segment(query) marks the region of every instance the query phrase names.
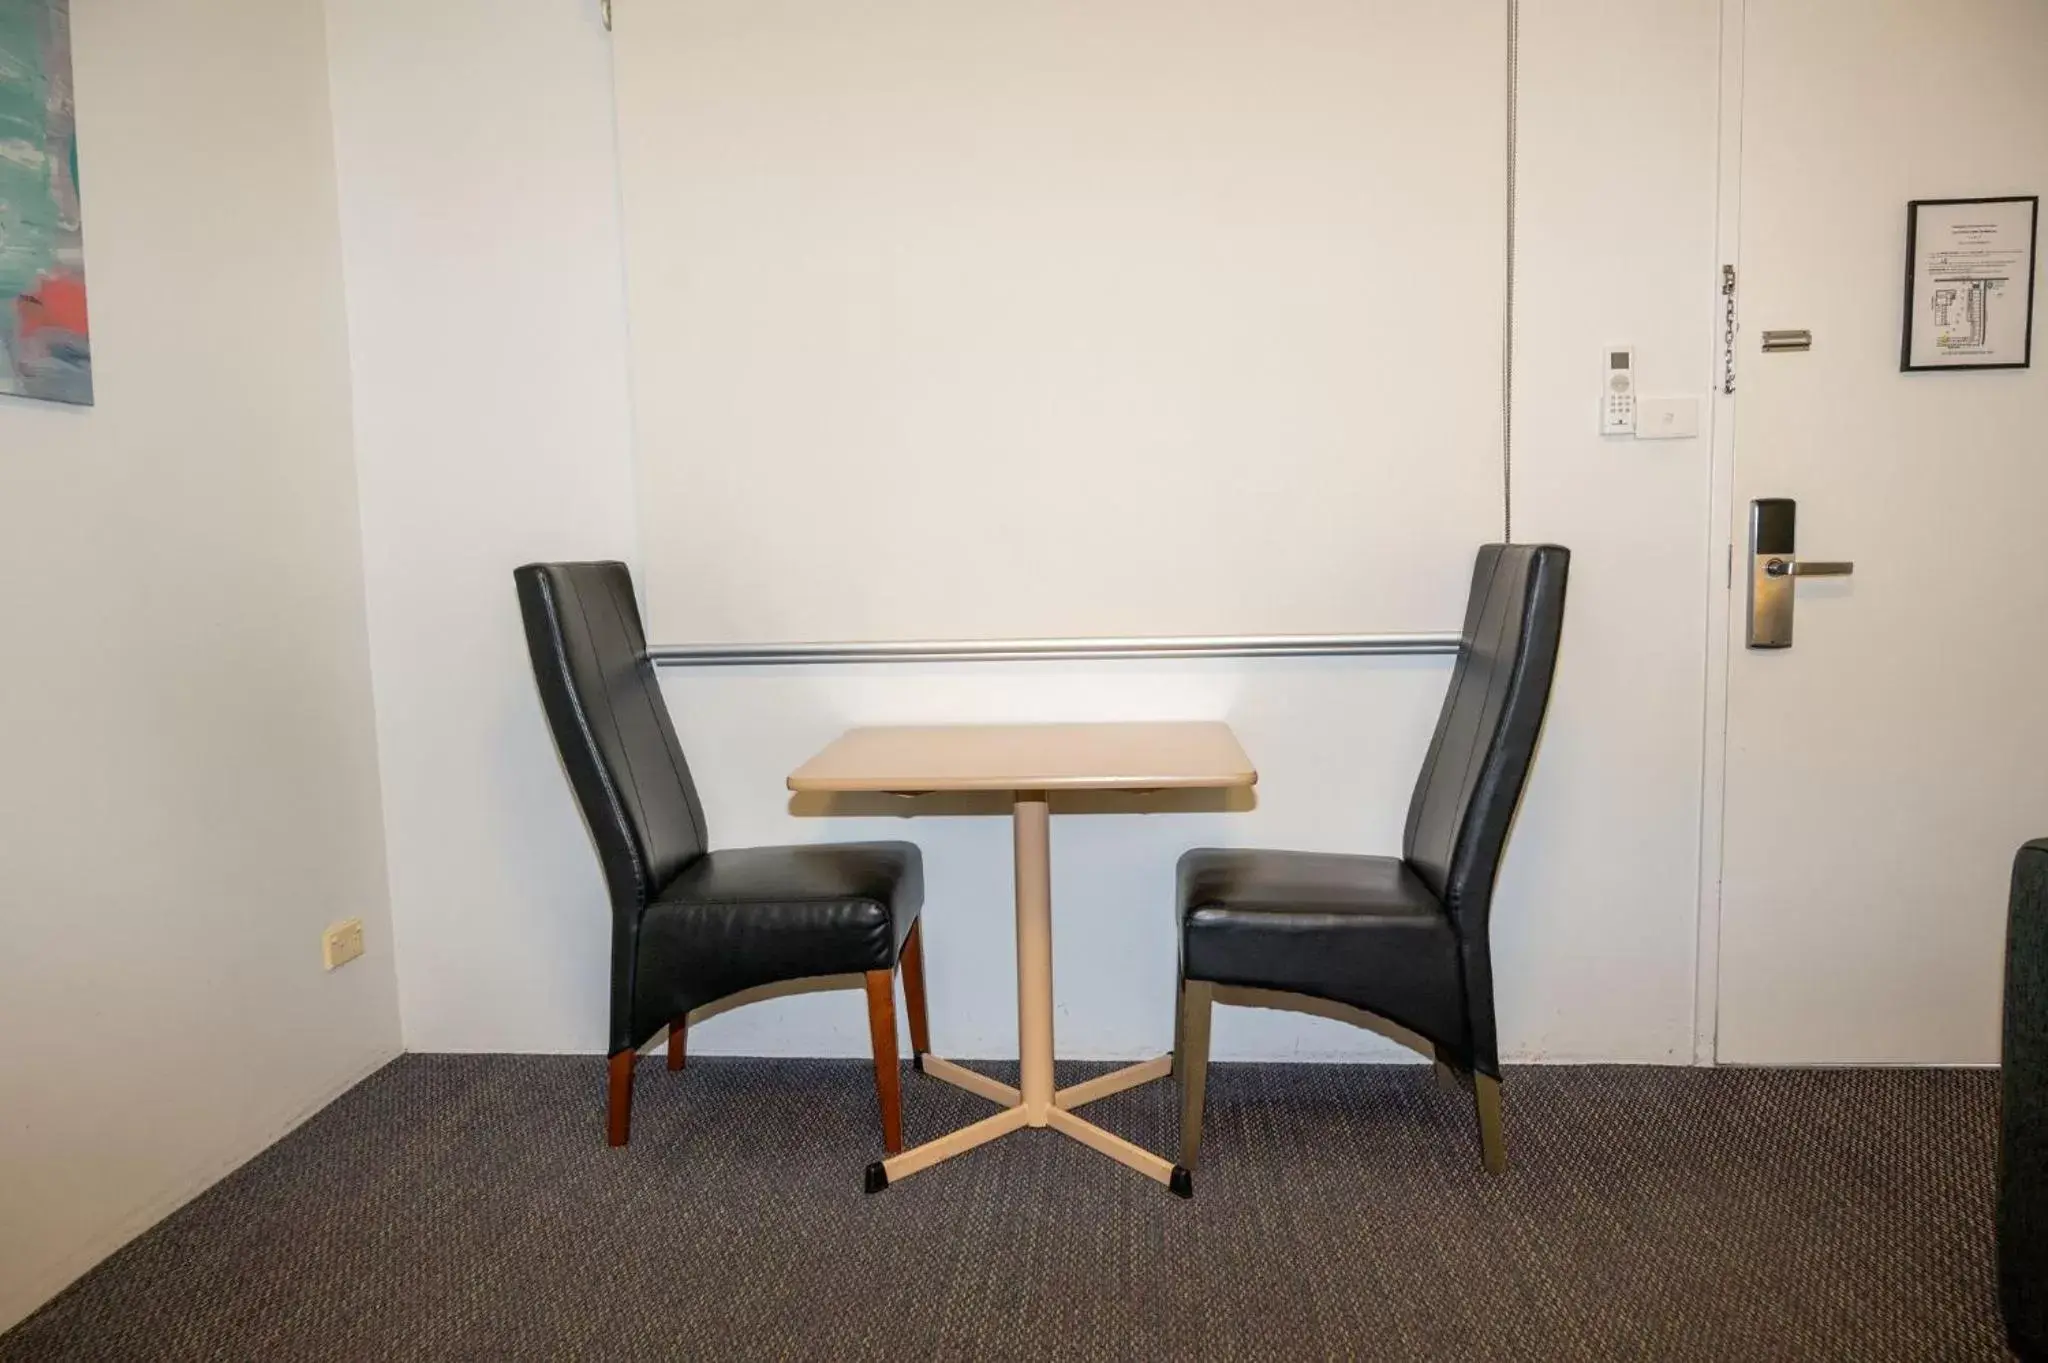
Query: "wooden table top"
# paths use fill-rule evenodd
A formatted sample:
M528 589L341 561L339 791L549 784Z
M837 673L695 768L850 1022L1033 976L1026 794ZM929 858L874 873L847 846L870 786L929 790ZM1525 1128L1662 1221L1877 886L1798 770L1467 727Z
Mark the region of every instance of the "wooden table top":
M1256 783L1257 773L1228 725L1218 722L1135 722L1113 723L862 727L849 730L789 776L788 787L797 792L1063 791L1248 787Z

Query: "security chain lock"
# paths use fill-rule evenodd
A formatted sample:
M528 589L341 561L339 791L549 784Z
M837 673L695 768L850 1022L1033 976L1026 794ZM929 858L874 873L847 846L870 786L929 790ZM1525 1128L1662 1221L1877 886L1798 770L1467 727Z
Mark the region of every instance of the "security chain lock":
M1724 350L1724 373L1722 391L1724 395L1732 395L1736 392L1735 365L1736 304L1735 300L1736 280L1736 271L1733 265L1723 265L1721 292L1725 301Z

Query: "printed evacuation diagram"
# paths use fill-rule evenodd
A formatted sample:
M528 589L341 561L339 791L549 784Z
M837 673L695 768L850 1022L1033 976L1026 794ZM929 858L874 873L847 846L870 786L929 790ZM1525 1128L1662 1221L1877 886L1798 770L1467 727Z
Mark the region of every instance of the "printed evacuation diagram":
M2006 281L2000 279L1955 278L1936 281L1941 285L1932 292L1930 305L1936 329L1935 344L1940 351L1969 351L1983 347L1988 341L1988 312L1991 294Z

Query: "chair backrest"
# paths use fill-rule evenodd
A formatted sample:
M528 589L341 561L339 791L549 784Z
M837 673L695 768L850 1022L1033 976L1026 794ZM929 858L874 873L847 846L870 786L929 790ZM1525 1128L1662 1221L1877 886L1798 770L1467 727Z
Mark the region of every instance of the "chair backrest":
M2001 1129L1996 1222L2001 1301L2010 1346L2021 1358L2048 1358L2048 838L2024 844L2014 862L2010 886L2003 1021Z
M1440 718L1412 799L1403 846L1404 860L1446 905L1462 935L1483 934L1494 880L1531 762L1550 693L1564 610L1569 551L1561 546L1487 544L1479 550L1456 663Z
M614 562L528 564L514 571L531 662L547 718L571 784L596 842L616 910L639 910L658 889L709 848L703 810L646 651L643 629L626 565Z

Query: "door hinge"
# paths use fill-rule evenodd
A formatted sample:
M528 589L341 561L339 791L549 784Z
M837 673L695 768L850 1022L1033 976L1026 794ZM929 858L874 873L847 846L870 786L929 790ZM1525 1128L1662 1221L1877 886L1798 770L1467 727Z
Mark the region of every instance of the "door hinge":
M1722 282L1721 291L1724 301L1724 368L1722 389L1723 395L1733 395L1736 390L1736 299L1737 273L1733 264L1724 264L1722 268Z
M600 10L605 30L610 31L613 27L613 0L599 0Z
M1733 565L1733 546L1732 541L1727 544L1726 567L1726 576L1725 587L1732 591Z

